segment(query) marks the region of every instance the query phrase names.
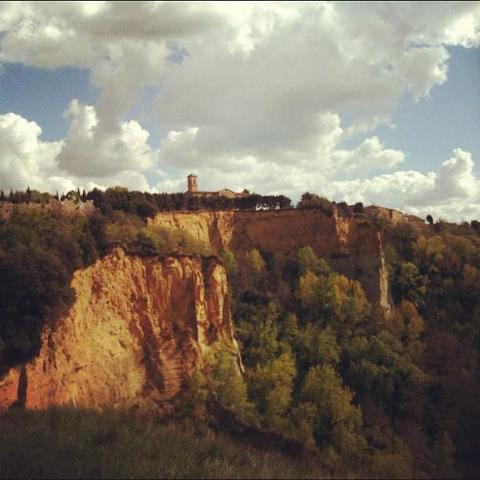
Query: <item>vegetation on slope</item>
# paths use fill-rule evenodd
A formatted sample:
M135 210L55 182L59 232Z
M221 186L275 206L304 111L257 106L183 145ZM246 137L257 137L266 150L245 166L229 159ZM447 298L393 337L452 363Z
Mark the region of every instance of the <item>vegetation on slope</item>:
M478 223L455 225L440 222L428 225L391 224L377 219L378 226L385 231L387 263L395 309L392 318L385 319L370 307L359 283L337 273L307 245L290 254L268 251L220 252L228 273L233 316L246 373L240 376L231 356L213 349L206 366L195 373L184 396L181 411L184 423L197 427L214 423L206 401L211 391L248 426L300 442L306 451L318 453L330 472L363 472L367 476L396 477L477 477L479 472L480 396L479 358L480 350L480 240ZM137 255L163 255L171 252L211 254L208 246L198 243L184 233L146 225L146 214L125 192L114 189L96 202L101 210L89 217L75 216L66 217L49 210L18 208L0 227L0 365L4 370L34 357L40 348L39 335L45 322L53 320L74 301L69 284L73 271L96 260L116 244ZM313 194L305 194L300 203L300 208L320 208L327 214L333 214L333 204ZM337 209L349 211L350 207L338 203ZM353 213L361 213L363 206L355 205Z
M160 424L151 418L136 418L123 412L116 411L98 412L57 408L39 412L12 410L0 416L0 479L23 478L47 479L90 478L183 478L319 478L325 476L319 462L313 459L304 460L241 443L229 437L219 436L209 438L189 433L176 426Z
M56 210L16 207L9 218L0 222L0 375L13 366L25 363L39 353L41 332L46 322L53 322L72 305L75 298L70 285L74 271L91 264L110 251L113 246L122 246L128 253L143 256L165 255L173 253L211 255L210 248L182 231L148 225L140 217L119 211L108 216L98 212L88 216L76 214L67 216Z
M480 453L477 439L480 432L479 376L480 330L480 236L471 226L441 223L416 229L406 224L387 227L387 258L395 309L393 317L386 319L371 309L359 284L332 271L325 260L318 258L308 245L289 258L272 252L249 251L234 257L233 252L223 252L231 286L234 319L246 369L245 379L248 396L245 401L252 405L248 415L261 427L301 441L306 447L319 450L332 469L347 465L353 470L362 470L383 476L474 477L478 474Z

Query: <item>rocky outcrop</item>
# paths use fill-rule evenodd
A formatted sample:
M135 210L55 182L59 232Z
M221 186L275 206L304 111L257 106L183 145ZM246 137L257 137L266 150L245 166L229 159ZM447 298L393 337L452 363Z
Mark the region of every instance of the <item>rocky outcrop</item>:
M53 405L71 404L78 407L100 408L113 407L167 408L173 398L182 388L183 383L202 360L204 354L213 343L220 341L235 355L239 355L234 337L229 310L225 270L217 259L183 256L171 256L161 260L127 256L120 248L88 268L75 272L72 283L77 298L68 315L57 322L55 328L47 328L43 335L43 345L39 357L22 369L12 369L0 383L0 407L7 407L17 400L30 408L41 408Z
M77 298L68 315L58 321L54 328L44 330L41 353L35 360L21 369L12 369L0 383L0 409L17 402L31 408L40 408L52 405L72 404L78 407L100 408L109 407L171 408L172 401L212 344L219 341L239 359L229 311L226 276L222 265L216 257L170 256L161 260L154 258L143 259L126 255L120 248L89 267L75 273L72 283ZM239 254L253 248L279 255L293 254L302 246L309 245L339 272L360 281L369 300L388 314L391 308L387 270L383 250L383 234L365 215L326 215L320 210L291 209L275 211L163 212L151 221L160 226L185 230L193 237L210 245L214 251L229 249Z
M383 207L375 206L369 206L364 208L364 212L369 216L394 225L403 224L409 224L413 226L418 228L422 228L425 224L425 220L421 218L395 209L391 209Z
M276 255L287 254L297 251L301 246L310 245L319 255L328 260L335 270L360 281L369 301L389 314L391 306L388 284L388 275L384 259L383 244L383 234L363 215L336 215L328 216L318 209L307 210L297 209L272 211L214 211L192 212L161 212L151 222L169 228L178 228L186 231L195 238L209 244L217 251L228 249L239 252L254 248L275 253Z

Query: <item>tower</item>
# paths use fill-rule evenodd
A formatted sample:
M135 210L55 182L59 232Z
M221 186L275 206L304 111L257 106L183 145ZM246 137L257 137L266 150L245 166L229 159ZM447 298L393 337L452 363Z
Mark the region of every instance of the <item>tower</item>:
M197 192L198 190L197 175L193 174L191 174L187 176L188 182L188 192Z

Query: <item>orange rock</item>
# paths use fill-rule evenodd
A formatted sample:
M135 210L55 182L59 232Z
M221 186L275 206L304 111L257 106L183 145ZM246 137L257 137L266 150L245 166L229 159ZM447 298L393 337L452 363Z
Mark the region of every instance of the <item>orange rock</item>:
M153 408L171 400L181 389L183 383L202 360L204 353L213 342L222 341L232 349L232 354L239 356L229 312L226 276L222 265L214 258L204 259L186 256L168 257L162 261L128 256L119 248L87 269L76 271L72 282L77 298L68 315L43 333L43 344L39 357L26 366L23 381L27 381L25 405L29 408L42 408L54 405L72 404L77 407L99 408L112 407L130 407ZM21 369L12 369L0 383L0 408L5 408L17 400Z
M209 244L216 250L228 249L238 252L255 248L280 254L293 253L303 246L310 245L318 255L326 259L337 272L359 280L370 302L388 314L392 311L388 285L388 274L385 263L383 248L383 234L363 216L352 215L348 216L333 215L328 217L319 209L287 209L275 211L212 211L190 212L160 212L150 223L170 228L179 228L186 231L194 238Z

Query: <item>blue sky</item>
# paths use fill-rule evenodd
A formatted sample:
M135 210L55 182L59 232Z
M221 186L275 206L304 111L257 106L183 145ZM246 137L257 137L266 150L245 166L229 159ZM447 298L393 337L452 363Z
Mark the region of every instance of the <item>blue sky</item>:
M334 2L210 4L140 2L134 5L111 2L39 3L20 2L0 5L0 146L4 155L0 163L0 188L25 188L24 183L46 190L123 184L131 188L158 191L182 191L185 187L185 174L191 171L198 172L202 189L245 188L263 193L284 193L296 199L305 191L314 191L338 200L373 202L419 214L427 212L459 219L480 215L479 161L480 157L480 2L444 2L440 4L363 2L361 7L353 3Z
M403 99L393 116L392 122L397 126L393 129L383 126L375 131L389 147L402 149L407 155L407 164L421 171L429 171L438 168L439 163L448 158L453 148L459 147L472 153L474 158L480 158L480 49L468 49L461 47L449 47L448 79L445 84L433 88L429 96L416 102L409 96Z
M433 88L428 97L416 101L406 93L391 118L395 128L382 124L373 131L388 147L403 150L407 156L403 166L425 172L434 170L450 156L453 148L459 147L472 153L475 158L480 158L480 48L470 49L459 47L449 47L448 79L445 84ZM30 67L17 63L3 64L0 74L0 114L14 112L42 126L42 138L49 141L60 140L64 137L68 126L63 114L72 100L77 99L86 104L96 104L100 91L91 84L88 70L70 67L50 70ZM126 117L136 119L151 132L150 144L155 148L159 146L160 136L155 128L154 99L160 90L157 86L142 90ZM359 134L343 143L341 147L348 147L358 142Z
M397 109L393 111L392 120L393 128L388 125L382 125L373 130L389 148L399 149L405 152L406 158L403 168L409 168L425 172L436 170L442 162L449 158L453 148L459 147L472 153L474 158L480 158L480 48L469 49L461 47L449 47L448 51L450 56L448 62L448 80L440 86L433 87L428 97L415 101L409 93L404 95ZM359 139L361 135L356 135L346 141L342 146L353 146ZM476 171L480 168L477 164Z
M0 71L0 113L14 112L30 120L37 122L42 128L42 138L49 141L62 139L65 135L67 127L67 121L63 118L63 114L72 100L76 98L85 103L90 104L95 103L99 93L91 84L89 80L89 71L71 67L52 69L36 68L23 65L19 63L4 63Z

